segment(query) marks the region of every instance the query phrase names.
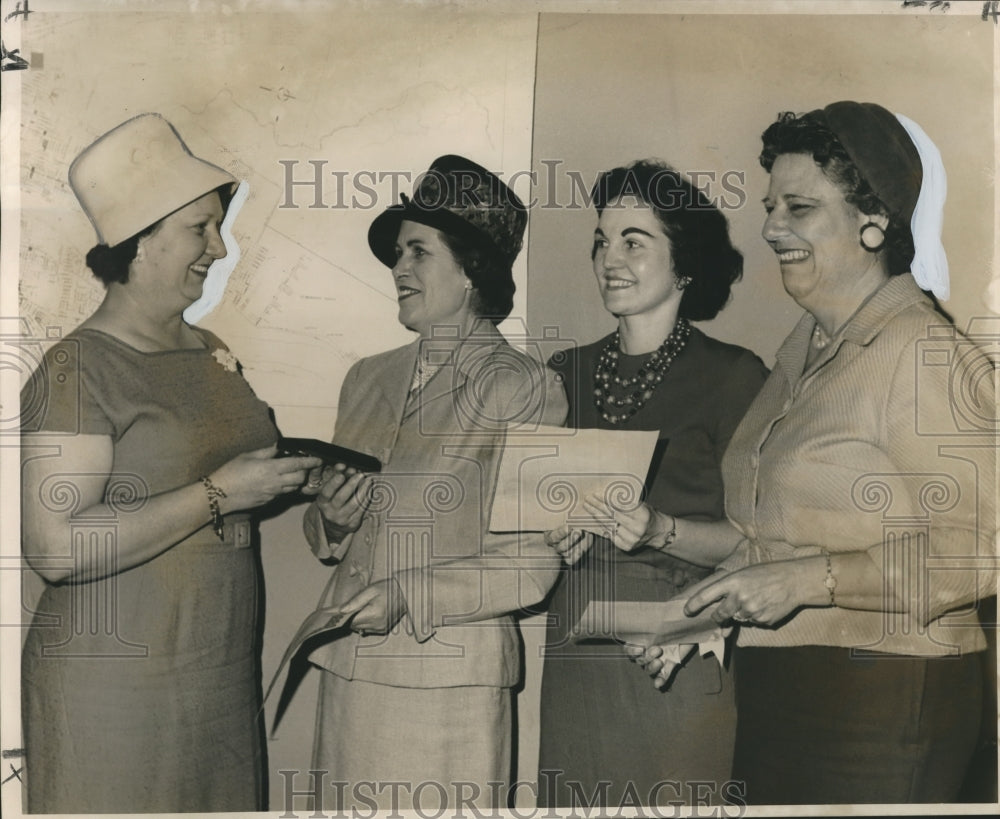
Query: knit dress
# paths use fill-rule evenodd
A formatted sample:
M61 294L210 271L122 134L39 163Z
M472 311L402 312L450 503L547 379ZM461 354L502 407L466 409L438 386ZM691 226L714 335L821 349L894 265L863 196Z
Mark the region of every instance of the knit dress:
M143 513L144 499L197 481L240 453L267 446L277 438L268 407L256 397L223 344L212 334L199 330L204 348L146 353L100 331L81 328L50 349L22 393L25 432L106 435L113 441L113 467L105 488L106 517L71 516L72 534L60 548L43 550L71 567L85 549L99 555L107 575L94 581L47 583L28 630L22 658L22 712L25 737L28 810L41 813L233 811L263 810L264 770L260 717L259 610L262 600L259 560L247 515L227 516L223 543L208 525L144 563L121 571L116 568L117 519ZM40 503L73 509L75 476L58 474L42 483ZM26 539L22 549L27 558L42 551ZM22 446L33 447L32 435L23 436ZM55 454L40 448L38 457Z

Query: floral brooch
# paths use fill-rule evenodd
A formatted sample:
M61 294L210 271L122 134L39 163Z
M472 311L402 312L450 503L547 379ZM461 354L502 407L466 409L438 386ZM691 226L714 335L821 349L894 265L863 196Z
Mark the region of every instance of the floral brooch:
M215 350L212 354L216 361L228 371L233 372L237 372L239 368L239 363L235 355L229 351L220 348Z

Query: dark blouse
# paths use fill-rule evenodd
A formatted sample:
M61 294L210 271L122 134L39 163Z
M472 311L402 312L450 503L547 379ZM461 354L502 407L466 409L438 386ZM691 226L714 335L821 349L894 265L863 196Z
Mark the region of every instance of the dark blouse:
M612 424L601 417L594 402L594 375L597 359L611 336L585 346L555 354L548 364L563 376L571 409L567 425L576 428L658 430L660 441L647 484L647 501L656 509L681 517L702 520L717 520L724 517L724 493L720 464L731 436L769 372L760 360L747 349L714 340L692 326L691 337L647 403L634 416L620 424ZM614 594L621 599L666 599L687 585L707 575L709 571L650 548L642 548L628 555L607 542L601 539L569 575L614 570ZM619 376L632 377L648 356L620 355ZM584 589L608 588L606 582L580 582ZM557 633L573 623L558 616ZM584 605L591 594L570 595ZM562 597L558 588L553 603ZM563 612L572 618L579 612Z

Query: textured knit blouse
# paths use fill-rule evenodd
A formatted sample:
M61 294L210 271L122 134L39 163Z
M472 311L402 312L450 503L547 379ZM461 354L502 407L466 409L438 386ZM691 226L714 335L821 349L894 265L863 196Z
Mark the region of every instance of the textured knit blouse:
M779 349L775 368L733 436L723 462L727 516L746 537L721 568L733 569L756 563L837 552L866 551L883 572L888 593L906 602L909 613L805 607L779 628L742 628L738 640L742 646L828 645L914 655L942 655L981 649L986 645L974 611L975 600L996 593L995 372L986 357L939 315L908 273L891 279L861 308L807 370L804 365L816 321L806 313Z
M262 598L258 559L245 514L226 515L227 524L241 522L247 538L227 533L222 543L208 524L151 559L121 571L115 566L116 518L72 516L66 543L41 545L24 538L24 555L48 554L47 562L72 565L75 551L102 546L108 574L92 581L46 584L25 641L22 663L22 690L30 813L132 813L198 811L250 811L263 809L264 769L260 721L259 617ZM104 501L118 515L142 515L145 498L196 482L240 453L268 446L277 436L267 405L255 395L226 348L213 334L197 329L205 347L144 353L104 332L80 328L51 348L21 394L25 432L108 435L113 443L113 464ZM69 505L75 501L74 475L56 475L41 486L41 503ZM26 435L21 444L30 449L34 442Z

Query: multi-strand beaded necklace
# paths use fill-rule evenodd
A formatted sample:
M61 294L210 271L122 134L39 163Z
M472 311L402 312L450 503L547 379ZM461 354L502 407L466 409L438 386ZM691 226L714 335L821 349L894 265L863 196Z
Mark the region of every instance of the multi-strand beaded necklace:
M640 366L635 376L623 378L617 374L620 355L620 333L616 332L601 352L596 363L594 375L594 402L601 417L612 424L620 424L634 416L650 399L677 356L685 347L691 332L690 326L686 319L679 317L674 328L661 345Z

